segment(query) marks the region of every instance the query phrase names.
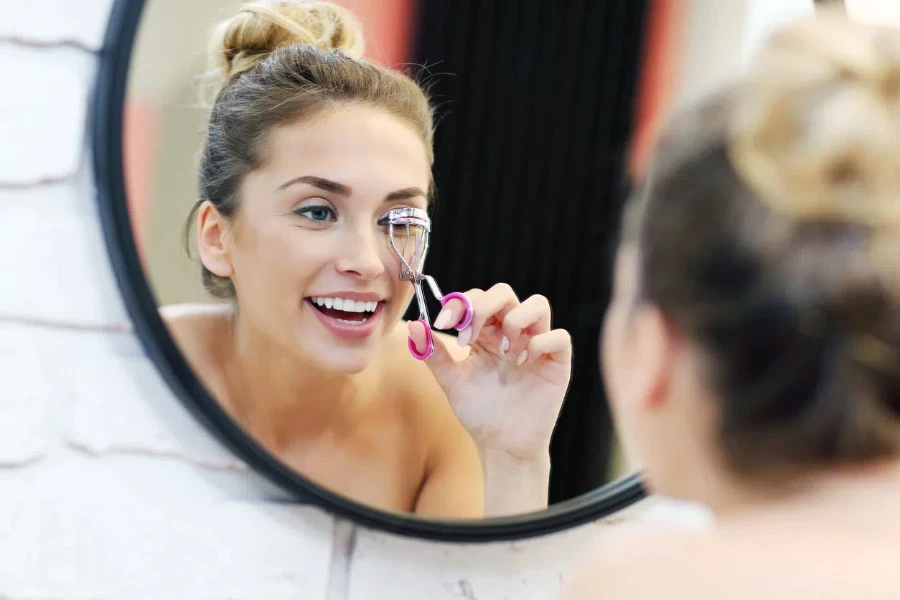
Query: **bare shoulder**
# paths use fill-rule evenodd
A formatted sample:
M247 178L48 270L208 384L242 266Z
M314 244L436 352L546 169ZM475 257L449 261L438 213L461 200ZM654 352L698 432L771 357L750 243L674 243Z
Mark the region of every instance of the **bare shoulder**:
M429 438L440 446L453 445L467 442L468 435L453 413L445 394L425 362L414 359L408 348L408 331L405 322L400 322L389 337L387 345L388 370L401 389L403 396L417 414L425 420L424 424L430 433ZM455 360L462 360L468 356L469 349L459 347L454 336L439 332L434 332L434 336L442 341Z
M664 598L690 598L694 600L715 600L722 598L745 600L783 596L787 585L793 597L832 599L854 597L891 598L900 580L890 562L894 560L896 543L872 543L869 536L841 535L825 527L814 530L790 525L775 527L763 520L755 520L752 527L732 529L719 526L709 531L667 530L663 531L623 532L607 538L577 566L562 596L566 600L578 600L601 597L610 600L646 600Z
M220 343L227 330L234 309L229 305L205 304L178 304L160 307L159 313L182 353L195 369L204 370L215 357L215 348L221 348Z
M443 398L443 393L433 376L429 368L425 363L414 358L411 354L408 347L408 332L406 322L402 320L390 334L387 340L387 357L390 369L395 372L405 373L408 378L420 384L433 384L440 393L439 395ZM469 347L459 347L456 337L446 333L434 331L432 336L442 341L453 358L458 361L466 358L469 353Z
M709 581L715 567L714 540L708 533L674 530L629 531L626 526L622 531L605 534L601 542L578 561L561 596L565 600L584 600L602 597L611 600L657 600L664 597L707 598L698 584Z
M414 425L418 442L417 448L423 461L424 476L416 501L415 510L418 515L441 519L450 518L479 519L484 515L484 476L477 446L469 433L457 418L444 391L426 363L415 359L408 350L408 331L406 323L400 323L388 339L389 350L385 354L389 359L392 384L398 386L407 417ZM443 343L453 358L460 361L468 355L468 348L460 348L452 336L435 332L435 343Z

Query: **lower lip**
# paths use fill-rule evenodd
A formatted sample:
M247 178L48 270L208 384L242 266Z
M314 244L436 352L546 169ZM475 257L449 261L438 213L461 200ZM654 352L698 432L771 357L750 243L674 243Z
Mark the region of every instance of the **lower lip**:
M382 313L383 303L379 302L376 309L363 324L353 325L342 323L327 315L318 310L315 306L309 299L305 299L304 301L319 320L326 328L334 334L342 338L353 340L359 340L367 338L373 333Z

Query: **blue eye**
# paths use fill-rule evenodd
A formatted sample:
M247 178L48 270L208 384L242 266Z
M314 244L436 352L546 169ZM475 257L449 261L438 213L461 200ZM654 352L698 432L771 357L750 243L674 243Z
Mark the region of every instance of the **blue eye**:
M331 207L320 205L318 206L306 206L294 211L294 213L303 216L313 222L324 222L336 220L336 213Z

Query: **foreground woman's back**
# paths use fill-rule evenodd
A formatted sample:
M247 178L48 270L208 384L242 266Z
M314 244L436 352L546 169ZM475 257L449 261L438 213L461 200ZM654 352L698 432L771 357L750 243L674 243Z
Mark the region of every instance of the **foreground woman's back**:
M655 531L604 541L569 589L568 598L731 598L900 598L900 79L900 33L826 17L782 31L767 42L746 78L675 119L663 136L643 188L629 209L604 336L604 373L618 425L644 467L649 487L658 494L702 502L716 513L717 526L710 532Z
M602 540L598 550L589 554L576 570L576 576L563 595L566 600L598 599L737 600L782 599L841 600L850 599L883 600L900 599L900 473L894 469L895 481L875 478L835 482L832 492L804 497L775 509L748 507L745 515L730 514L710 532L659 531L621 534L620 538Z

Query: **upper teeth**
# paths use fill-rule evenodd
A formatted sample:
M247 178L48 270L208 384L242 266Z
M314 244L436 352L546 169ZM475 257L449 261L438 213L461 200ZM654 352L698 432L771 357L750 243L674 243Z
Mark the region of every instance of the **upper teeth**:
M378 302L362 302L339 298L312 297L312 301L316 304L331 309L341 310L347 312L373 312L377 309Z

